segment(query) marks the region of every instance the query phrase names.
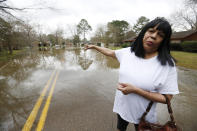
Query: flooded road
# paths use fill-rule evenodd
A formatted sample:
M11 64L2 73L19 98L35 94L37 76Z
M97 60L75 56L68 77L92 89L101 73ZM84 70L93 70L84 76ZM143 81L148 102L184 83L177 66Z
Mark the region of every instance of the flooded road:
M79 49L54 49L49 51L32 51L9 62L6 67L0 69L0 131L19 131L24 129L24 125L31 125L31 129L33 130L41 128L46 131L101 131L116 131L116 116L112 111L115 92L118 79L118 73L119 63L111 58L105 56L93 50L86 51ZM172 106L174 113L175 121L182 127L184 131L193 131L197 130L196 120L197 116L197 71L178 67L179 86L180 94L175 96L172 101ZM162 104L158 104L158 118L161 123L166 121L169 117L166 106ZM128 130L134 131L133 125L129 124ZM35 117L30 117L33 111Z

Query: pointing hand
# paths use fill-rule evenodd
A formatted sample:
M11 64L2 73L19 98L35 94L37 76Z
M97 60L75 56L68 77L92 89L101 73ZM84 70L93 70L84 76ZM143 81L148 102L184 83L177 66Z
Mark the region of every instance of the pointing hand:
M84 47L85 50L89 49L93 49L94 45L89 45L85 44Z

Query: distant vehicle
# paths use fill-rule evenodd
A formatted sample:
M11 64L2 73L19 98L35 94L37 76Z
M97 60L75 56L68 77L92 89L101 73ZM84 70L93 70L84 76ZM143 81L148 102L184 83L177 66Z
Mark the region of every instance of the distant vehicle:
M62 47L59 45L55 45L55 49L60 49Z

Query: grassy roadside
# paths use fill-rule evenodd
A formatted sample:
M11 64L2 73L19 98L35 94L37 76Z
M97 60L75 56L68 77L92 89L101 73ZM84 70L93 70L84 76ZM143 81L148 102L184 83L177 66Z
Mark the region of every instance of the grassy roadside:
M123 47L107 47L113 50L121 49Z
M171 51L172 56L177 60L177 61L176 65L188 68L197 70L197 53L182 52L180 51Z
M13 50L13 53L12 54L8 54L8 53L4 51L2 52L0 52L0 61L7 61L13 58L17 55L24 51L25 50Z

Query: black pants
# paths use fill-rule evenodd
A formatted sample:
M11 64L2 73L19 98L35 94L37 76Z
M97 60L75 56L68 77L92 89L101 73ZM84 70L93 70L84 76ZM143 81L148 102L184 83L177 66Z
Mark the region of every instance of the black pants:
M117 129L119 129L121 131L126 131L127 127L129 123L129 122L126 121L121 118L119 114L117 114ZM134 124L135 128L136 131L138 130L138 124Z

